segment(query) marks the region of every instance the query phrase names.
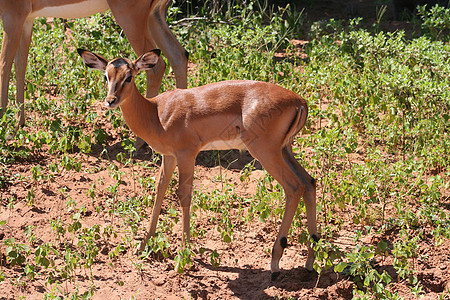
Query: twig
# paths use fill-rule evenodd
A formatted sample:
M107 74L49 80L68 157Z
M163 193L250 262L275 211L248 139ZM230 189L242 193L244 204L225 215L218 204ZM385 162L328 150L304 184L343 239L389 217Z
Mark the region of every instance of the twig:
M195 22L203 20L209 21L211 23L216 24L220 24L236 26L241 26L241 25L236 23L223 21L219 20L220 21L214 20L210 19L212 18L204 17L188 17L190 18L185 18L175 21L172 22L172 26L176 26L185 23ZM255 30L255 28L246 26L243 27L246 29Z

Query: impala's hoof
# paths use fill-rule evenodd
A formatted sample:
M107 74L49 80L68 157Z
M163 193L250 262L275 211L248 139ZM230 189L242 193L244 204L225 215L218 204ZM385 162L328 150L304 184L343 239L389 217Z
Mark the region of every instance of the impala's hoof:
M271 281L274 281L279 277L280 273L281 272L273 272L271 275Z

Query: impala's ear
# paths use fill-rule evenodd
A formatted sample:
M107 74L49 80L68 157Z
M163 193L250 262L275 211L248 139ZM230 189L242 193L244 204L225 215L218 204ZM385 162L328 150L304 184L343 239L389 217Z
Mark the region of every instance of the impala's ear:
M98 55L89 51L81 49L77 49L77 51L82 58L84 63L89 67L95 69L104 71L108 63L108 62L105 58L100 55Z
M139 72L143 70L147 70L150 69L155 66L159 58L161 51L158 49L154 49L140 56L134 63L136 71Z

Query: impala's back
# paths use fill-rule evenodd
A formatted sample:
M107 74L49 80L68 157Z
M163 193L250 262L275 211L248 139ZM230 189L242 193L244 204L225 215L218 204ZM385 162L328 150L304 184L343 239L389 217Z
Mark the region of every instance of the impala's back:
M247 149L246 145L260 135L278 136L283 137L289 130L290 124L286 120L294 121L299 111L304 111L302 124L294 134L303 126L307 115L307 106L305 100L295 93L276 85L270 83L241 80L239 81L227 81L209 84L204 86L188 89L179 89L163 93L155 98L158 108L159 119L166 132L171 136L178 135L180 141L186 137L193 138L199 143L201 150L208 150Z

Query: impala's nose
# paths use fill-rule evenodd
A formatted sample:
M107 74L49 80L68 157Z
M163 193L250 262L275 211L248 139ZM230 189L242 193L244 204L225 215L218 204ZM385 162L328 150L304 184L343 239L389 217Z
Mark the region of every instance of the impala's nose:
M114 108L116 107L118 102L118 98L115 96L107 96L105 100L105 104L107 108Z

